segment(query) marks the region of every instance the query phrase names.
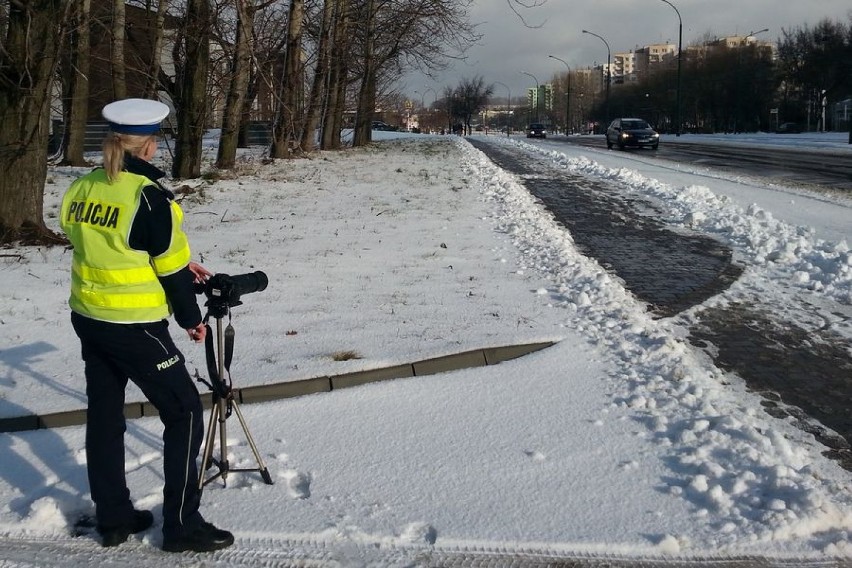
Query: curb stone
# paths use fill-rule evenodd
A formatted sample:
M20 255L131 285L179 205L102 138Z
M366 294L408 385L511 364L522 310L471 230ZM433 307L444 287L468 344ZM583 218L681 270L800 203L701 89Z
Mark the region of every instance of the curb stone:
M293 381L246 387L234 390L234 397L241 404L258 403L332 391L381 381L422 376L496 364L513 359L553 346L555 341L484 348L424 360L412 363L333 376L325 376ZM84 425L86 421L86 409L34 415L0 418L0 433L6 433ZM157 416L157 410L148 402L132 402L125 405L124 413L127 419ZM208 410L212 405L212 393L201 394L203 407Z

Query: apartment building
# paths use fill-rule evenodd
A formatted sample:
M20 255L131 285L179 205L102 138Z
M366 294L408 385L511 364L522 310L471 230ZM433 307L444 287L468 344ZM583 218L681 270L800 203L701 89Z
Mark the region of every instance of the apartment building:
M643 81L652 75L655 71L666 68L670 65L676 65L677 57L677 45L669 43L664 43L660 44L651 44L638 49L634 51L635 63L635 73L638 81Z
M770 41L762 40L758 40L754 35L744 36L734 35L719 38L715 41L710 43L709 45L714 46L725 47L731 49L742 47L753 46L772 49L774 44Z
M612 84L628 84L636 82L637 78L636 73L636 52L631 51L612 54L612 62L609 68L610 76L612 80Z
M529 88L527 91L527 103L530 108L538 109L544 111L552 111L553 107L553 84L544 84L536 88Z

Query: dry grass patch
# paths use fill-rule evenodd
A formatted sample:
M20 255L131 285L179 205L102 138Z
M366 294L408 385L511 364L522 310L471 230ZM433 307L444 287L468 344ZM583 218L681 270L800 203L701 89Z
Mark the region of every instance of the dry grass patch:
M339 351L332 354L332 359L335 361L345 361L362 359L363 357L358 352L350 350L343 351Z

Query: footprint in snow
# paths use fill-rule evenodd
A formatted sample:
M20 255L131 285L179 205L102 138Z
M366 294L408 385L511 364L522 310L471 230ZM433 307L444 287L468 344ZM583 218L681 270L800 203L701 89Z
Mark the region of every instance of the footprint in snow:
M310 489L311 479L309 475L292 469L280 473L286 482L289 496L294 499L305 499L309 498L311 494Z
M538 451L528 450L524 450L524 454L532 460L532 461L539 462L546 460L546 455Z
M437 537L437 531L432 525L422 522L415 522L407 525L400 534L400 539L406 542L413 543L420 543L435 544Z

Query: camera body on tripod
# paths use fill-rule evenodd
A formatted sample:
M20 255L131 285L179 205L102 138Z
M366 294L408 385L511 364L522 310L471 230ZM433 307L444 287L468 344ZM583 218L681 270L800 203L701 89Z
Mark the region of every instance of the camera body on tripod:
M267 275L261 271L232 276L224 273L218 273L209 278L205 283L195 283L195 294L204 294L207 298L206 306L212 311L223 310L227 313L227 308L242 305L240 299L242 295L265 290L268 284Z

